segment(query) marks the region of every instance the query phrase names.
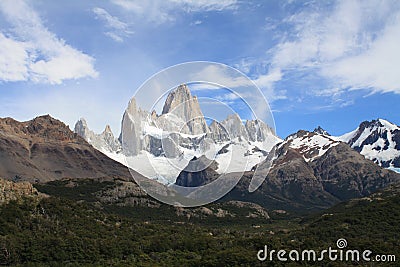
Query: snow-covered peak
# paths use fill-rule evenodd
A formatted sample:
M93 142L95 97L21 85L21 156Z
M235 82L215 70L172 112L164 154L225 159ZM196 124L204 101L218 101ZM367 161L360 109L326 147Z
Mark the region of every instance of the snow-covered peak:
M320 126L319 126L312 131L315 133L316 133L324 135L330 136L330 134Z
M109 134L113 135L110 125L106 125L106 126L102 134L111 135Z
M400 127L384 119L379 119L375 120L362 122L357 129L341 136L338 139L349 144L354 149L359 152L367 158L372 160L383 167L400 167Z
M214 120L213 120L209 127L210 131L210 134L209 134L212 139L222 141L222 142L230 140L229 139L229 134L225 128L222 124Z
M281 147L286 145L293 149L297 151L303 156L306 161L312 161L319 157L323 155L332 147L337 145L341 142L327 135L314 132L310 132L301 130L296 133L289 136L279 145Z
M391 131L398 130L400 127L386 120L382 119L378 119L379 123L384 127L390 130Z
M349 143L349 142L354 136L358 129L357 127L357 129L352 131L336 137L337 140L347 143Z

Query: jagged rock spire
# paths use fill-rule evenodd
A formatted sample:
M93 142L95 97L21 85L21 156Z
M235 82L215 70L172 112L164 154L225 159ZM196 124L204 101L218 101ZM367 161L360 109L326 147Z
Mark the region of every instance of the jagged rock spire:
M329 136L330 134L320 126L319 126L313 130L314 133L323 134L323 135L327 135Z
M203 114L200 107L197 97L192 95L186 84L182 84L172 91L168 95L163 108L162 115L171 114L182 120L185 125L187 126L187 130L183 130L183 133L196 135L205 133L209 132L209 130ZM182 128L186 129L186 127Z

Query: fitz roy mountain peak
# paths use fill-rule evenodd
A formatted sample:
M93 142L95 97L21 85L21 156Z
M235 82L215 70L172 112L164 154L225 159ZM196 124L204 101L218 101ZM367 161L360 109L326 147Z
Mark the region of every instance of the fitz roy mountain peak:
M143 110L133 97L123 115L121 125L121 132L118 139L104 133L98 135L94 134L83 120L78 121L75 127L75 131L96 148L110 157L126 165L125 158L130 156L131 162L141 163L145 154L154 166L165 160L173 159L179 162L180 170L164 169L157 168L156 172L149 172L137 166L146 164L133 164L132 168L146 176L158 179L166 179L164 174L172 176L167 178L168 182L173 183L181 170L187 165L194 156L199 158L205 156L212 160L216 160L220 166L219 171L238 171L239 167L228 163L233 150L240 152L234 154L238 161L250 162L245 170L249 170L264 159L272 147L282 140L276 135L273 129L260 120L248 120L244 123L238 114L230 114L222 121L213 121L208 125L202 111L197 97L193 95L187 85L183 84L172 90L167 96L161 114Z

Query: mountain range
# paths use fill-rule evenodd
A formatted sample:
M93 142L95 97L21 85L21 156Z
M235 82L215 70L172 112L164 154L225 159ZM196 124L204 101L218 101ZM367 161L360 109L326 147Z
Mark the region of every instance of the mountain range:
M352 248L372 248L375 253L397 253L399 233L399 174L385 169L365 157L345 143L328 136L326 132L319 130L313 132L299 131L275 146L276 159L263 184L251 194L248 188L253 171L246 172L239 184L227 195L216 203L196 208L171 207L150 197L125 175L131 176L126 167L108 158L72 131L63 123L49 116L42 116L26 122L18 122L10 118L0 119L0 175L7 180L0 179L0 223L2 227L0 263L7 266L36 265L156 266L161 264L167 266L226 266L261 266L255 255L265 243L275 248L285 247L289 249L304 248L320 251L334 244L338 237L345 237ZM218 163L202 156L190 159L190 164L179 174L176 182L189 187L194 181L198 186L215 178ZM189 170L205 162L202 179L198 179L198 174ZM35 143L46 149L35 150ZM321 262L309 263L313 266L321 266ZM90 165L91 171L83 172ZM308 211L322 210L313 214Z
M260 120L247 120L244 124L238 114L229 114L225 120L219 122L214 120L208 125L201 110L197 97L192 95L187 85L181 85L168 94L160 116L154 111L150 112L141 109L137 104L135 98L131 99L123 116L121 124L121 132L117 140L108 125L101 134L96 134L89 129L84 117L75 124L75 132L104 154L125 165L132 162L130 167L147 177L157 180L165 184L174 183L179 174L189 163L194 157L199 158L203 156L218 163L216 171L221 174L245 170L249 171L263 161L274 146L280 143L290 143L290 147L295 149L301 153L306 162L312 161L321 156L330 148L344 142L368 159L372 160L380 166L397 170L400 166L400 127L382 119L362 122L357 129L341 136L332 136L319 126L311 133L300 131L289 136L284 140L277 136L273 129Z
M390 170L385 169L365 157L345 143L317 131L312 132L301 130L289 136L275 147L275 158L268 173L263 173L264 165L271 164L266 161L260 163L258 167L261 171L256 175L261 175L264 181L256 191L251 193L248 190L251 180L255 174L254 172L245 172L243 177L235 188L223 198L227 201L232 200L245 199L250 202L261 203L268 209L298 210L303 212L307 210L324 209L340 202L355 198L365 197L381 188L400 182L400 175ZM203 171L193 172L184 169L177 178L176 183L182 186L202 186L218 178L218 174L215 170L215 165L210 164ZM196 165L200 160L195 160ZM200 158L201 162L206 159Z
M11 118L0 119L0 177L16 182L23 181L42 184L50 181L66 179L95 179L110 180L117 179L128 183L122 187L106 194L109 200L132 196L130 203L146 203L153 206L155 201L143 200L144 194L133 180L131 174L140 179L147 179L163 190L171 190L169 186L173 184L189 187L203 185L215 180L224 172L225 178L245 170L238 184L222 201L238 200L256 203L268 209L305 210L323 209L342 201L357 197L365 197L378 190L400 181L400 174L384 168L398 167L399 155L398 139L399 127L381 119L363 123L354 131L339 137L330 135L319 126L313 132L301 130L281 140L271 128L259 120L249 120L243 123L238 114L231 114L225 120L206 123L196 97L192 96L187 86L182 85L168 95L162 113L143 111L132 98L123 116L121 134L116 139L108 125L100 135L89 129L84 119L78 120L73 133L65 123L46 115L24 122L19 122ZM256 167L264 182L255 192L250 193L248 189ZM274 150L272 163L269 173L263 172L269 164L266 158L271 155ZM135 137L134 141L124 145L126 135ZM168 162L173 162L172 167L165 167ZM130 161L130 170L125 166ZM153 172L145 172L151 168Z
M367 196L379 189L399 181L399 174L381 167L394 169L399 166L398 158L400 153L398 137L399 127L382 119L361 123L356 130L341 136L332 136L319 126L312 132L301 130L283 139L279 138L272 129L260 120L248 120L244 124L238 114L231 114L222 122L213 121L207 126L196 97L191 95L189 88L184 84L171 91L167 97L161 115L144 111L138 107L134 98L130 100L128 107L123 116L120 138L103 138L112 136L107 129L100 135L92 134L83 118L77 122L74 130L103 153L123 163L123 158L132 158L132 168L145 176L165 184L175 184L188 187L204 185L217 179L221 173L232 173L246 171L240 183L224 198L228 200L238 200L244 198L270 208L281 207L287 209L299 208L304 209L317 209L329 207L336 203L353 198ZM258 190L253 193L248 192L250 181L254 174L256 166L265 180ZM270 172L263 175L262 171L268 163L266 159L272 148L275 153ZM149 160L156 173L145 172L146 164L142 164L143 154ZM124 144L124 136L135 137L134 143ZM167 161L175 163L172 169L165 167ZM193 165L200 171L193 171ZM203 143L207 139L208 146ZM165 177L165 172L171 176ZM245 167L242 162L248 163Z

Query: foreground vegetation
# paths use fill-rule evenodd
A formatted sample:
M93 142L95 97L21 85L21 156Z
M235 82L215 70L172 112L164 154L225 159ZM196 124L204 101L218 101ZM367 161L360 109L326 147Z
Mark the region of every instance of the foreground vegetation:
M30 198L12 202L0 207L0 264L7 265L42 266L263 266L284 266L311 265L320 266L322 262L293 262L286 264L276 261L272 262L261 262L257 260L257 251L266 246L275 249L309 249L322 250L330 246L335 247L337 238L346 238L350 248L369 249L376 253L396 254L398 262L400 258L400 198L396 191L379 195L374 198L354 201L341 204L323 213L301 218L293 218L273 216L272 219L234 218L187 218L176 215L173 208L164 205L159 208L131 207L124 210L116 206L101 206L85 195L86 200L75 199L82 192L58 195L56 189L51 197L34 200ZM329 266L346 266L343 262L329 263ZM395 262L387 266L397 266ZM345 263L359 265L364 263ZM109 186L105 184L96 187Z

